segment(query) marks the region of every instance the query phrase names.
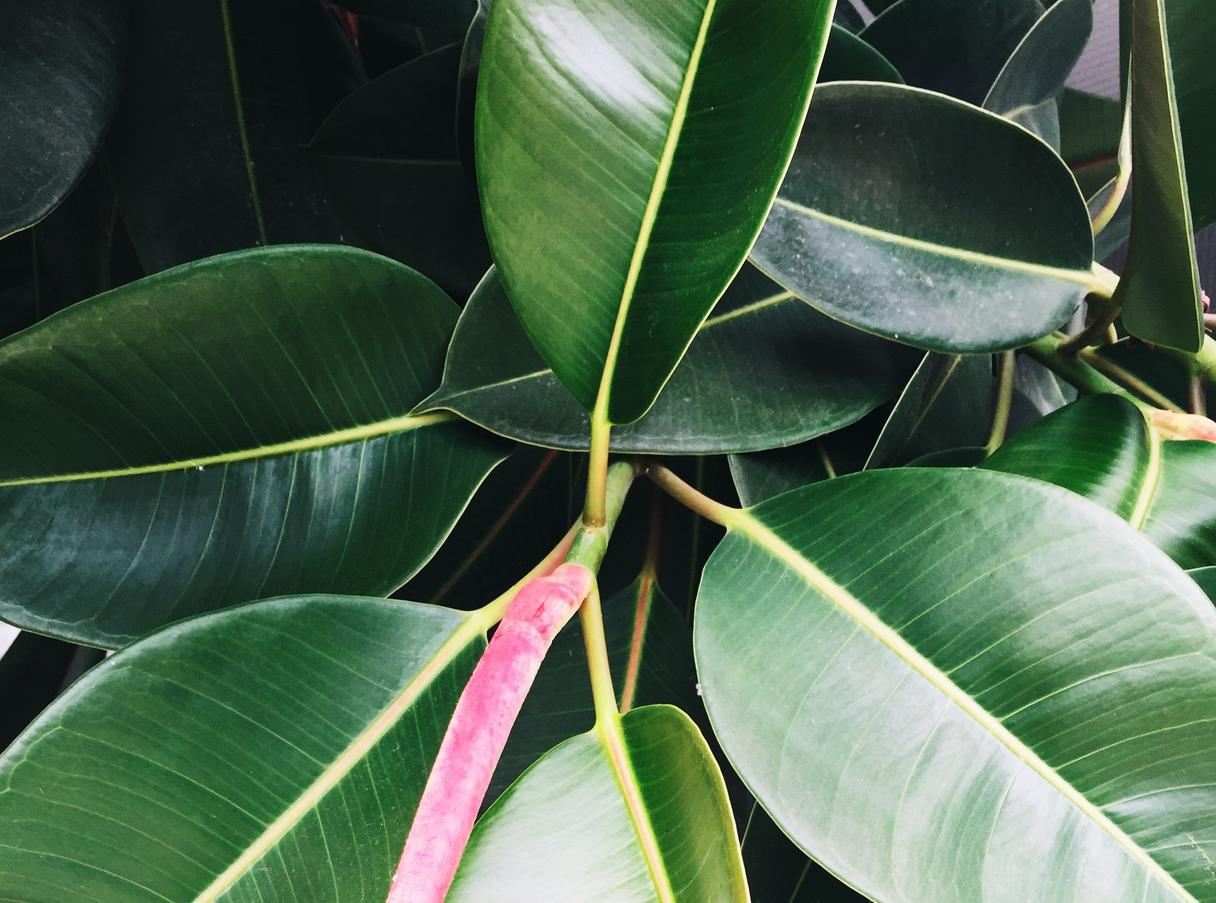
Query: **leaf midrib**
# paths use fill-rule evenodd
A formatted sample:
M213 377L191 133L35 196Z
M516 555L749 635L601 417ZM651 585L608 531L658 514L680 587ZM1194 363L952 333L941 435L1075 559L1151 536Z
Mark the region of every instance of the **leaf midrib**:
M477 637L484 634L483 620L473 615L467 615L418 672L381 712L277 819L273 822L209 885L195 897L193 903L214 903L239 880L320 803L323 798L358 765L379 741L389 732L450 663Z
M1101 828L1132 858L1181 900L1194 901L1194 897L1154 859L1103 812L1045 762L1030 748L891 627L884 622L859 599L833 580L755 516L750 509L739 509L731 514L726 526L753 543L791 571L892 652L1021 761L1075 806L1082 815Z
M456 415L445 412L417 415L407 415L293 440L199 457L131 467L24 478L0 481L0 488L118 478L209 467L315 450L423 428L457 420Z
M1093 273L1086 269L1071 269L1037 264L1027 261L993 255L915 238L869 226L832 215L778 196L774 204L850 232L885 243L913 249L972 264L1057 279L1087 288L1093 288L1095 284Z

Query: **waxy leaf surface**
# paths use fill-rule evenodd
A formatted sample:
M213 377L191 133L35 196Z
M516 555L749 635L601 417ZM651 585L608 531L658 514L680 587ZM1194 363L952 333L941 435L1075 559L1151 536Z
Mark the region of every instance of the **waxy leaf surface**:
M662 3L496 0L490 12L479 78L476 114L477 171L490 246L507 293L530 337L564 386L590 411L600 397L607 420L624 425L647 412L702 322L740 267L763 221L794 147L830 26L831 0L670 0Z
M576 900L588 903L650 903L655 900L743 902L748 898L736 832L721 773L699 730L684 713L670 706L648 706L631 711L621 718L623 761L614 762L596 730L571 739L549 752L504 793L478 823L446 901L450 903L534 903L541 900ZM622 792L622 780L635 801L629 806Z
M37 0L12 4L6 9L4 27L0 31L0 145L0 170L5 174L0 194L0 239L41 219L59 204L84 174L99 148L103 133L116 107L123 70L127 33L125 6L122 0Z
M701 327L663 394L642 419L612 431L612 448L619 452L706 454L755 450L788 445L847 426L896 394L910 367L903 349L831 320L749 267L744 269ZM524 442L565 449L587 449L590 430L588 414L568 392L530 344L496 275L491 271L470 299L456 328L440 388L418 410L447 409L494 432Z
M1097 395L1077 401L1015 435L985 463L988 468L1029 476L1059 485L1115 512L1133 525L1186 569L1216 565L1216 443L1194 440L1163 440L1134 405L1114 395Z
M1054 486L991 471L902 469L859 474L794 490L739 514L705 570L693 629L698 677L715 732L735 768L781 827L820 863L874 900L949 903L1072 899L1169 901L1214 898L1216 886L1209 859L1216 840L1216 610L1178 566L1113 514Z
M890 84L842 83L822 85L816 92L799 147L751 258L762 271L815 307L846 323L932 351L986 351L1022 345L1058 327L1070 316L1091 285L1093 241L1088 212L1070 173L1050 148L1015 124L961 102L919 89Z
M357 597L311 596L260 602L176 624L122 651L91 671L39 718L0 759L0 896L32 903L55 903L83 897L101 903L291 900L382 901L450 713L485 643L482 631L463 613L414 603Z
M357 249L301 246L239 252L190 264L95 297L0 344L0 607L0 617L22 627L100 646L115 647L169 621L238 602L302 590L387 594L421 567L445 537L479 483L505 453L499 444L446 416L410 414L436 383L457 308L432 282L400 264Z

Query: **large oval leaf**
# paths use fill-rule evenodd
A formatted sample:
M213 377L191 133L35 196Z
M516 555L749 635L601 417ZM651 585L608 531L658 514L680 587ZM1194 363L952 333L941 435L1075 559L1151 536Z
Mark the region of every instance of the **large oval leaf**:
M1017 434L984 463L988 468L1029 476L1062 486L1114 512L1137 528L1185 568L1216 566L1216 444L1205 441L1164 441L1132 403L1115 395L1095 395L1075 402Z
M262 602L176 624L115 655L74 685L0 759L0 896L32 903L55 903L83 897L102 903L239 900L373 901L383 899L447 720L485 642L481 626L469 615L413 603L349 597L299 597Z
M144 268L151 273L217 253L272 243L346 241L350 231L335 214L305 146L331 108L363 80L361 62L330 11L324 5L287 0L260 0L256 4L223 0L131 0L132 39L121 105L106 145L124 221Z
M288 247L227 255L183 266L86 301L0 344L0 561L0 617L29 629L103 646L117 646L168 621L237 602L303 590L387 594L421 567L446 535L474 490L504 453L498 444L441 415L411 416L411 409L434 387L457 308L435 285L404 266L366 252L334 247Z
M682 712L670 706L649 706L629 712L621 720L624 760L616 767L597 730L574 738L553 749L508 789L477 825L447 899L451 903L529 903L578 900L582 903L646 903L678 900L728 902L749 899L734 824L721 773L697 727ZM621 780L628 782L631 805L623 795Z
M830 26L831 0L756 5L752 0L670 0L659 5L613 0L590 7L573 1L496 0L489 17L476 106L477 169L490 245L509 296L542 356L583 406L592 410L601 394L607 419L618 424L634 421L650 408L699 326L742 263L765 216L792 151Z
M126 47L127 23L124 3L119 0L48 0L12 4L6 11L5 27L0 32L0 123L0 169L5 175L0 194L0 238L35 223L51 211L83 176L101 143L102 135L117 104Z
M901 0L884 11L862 31L862 37L891 61L909 84L952 95L978 105L994 84L1005 63L1044 11L1038 0Z
M919 89L887 84L829 84L817 90L799 148L750 259L768 275L829 315L873 332L930 350L981 351L1020 346L1063 324L1092 285L1092 234L1087 210L1070 173L1051 149L1016 125L963 103Z
M742 271L697 335L663 395L641 420L612 431L612 449L619 452L706 454L754 450L789 445L848 425L897 393L909 366L900 348L828 319L749 267ZM590 418L536 352L523 331L495 273L491 271L475 292L457 324L440 388L419 410L446 409L502 435L533 444L584 451L589 445Z
M1130 6L1130 26L1136 38L1132 41L1128 91L1132 117L1131 150L1133 172L1131 237L1128 257L1115 299L1123 307L1123 321L1129 332L1144 340L1191 352L1199 349L1203 343L1202 304L1194 240L1195 223L1191 207L1192 196L1209 216L1216 211L1216 168L1207 159L1211 152L1214 89L1210 55L1216 39L1216 11L1204 0L1136 0ZM1193 110L1188 124L1193 143L1185 145L1176 86L1186 85ZM1176 73L1173 61L1175 52L1186 67ZM1198 179L1189 186L1192 158Z
M705 570L694 630L699 679L713 725L731 761L781 827L821 863L877 901L1149 900L1211 899L1216 890L1211 864L1216 782L1216 610L1178 566L1109 512L1044 483L986 471L905 469L857 475L796 490L739 514Z

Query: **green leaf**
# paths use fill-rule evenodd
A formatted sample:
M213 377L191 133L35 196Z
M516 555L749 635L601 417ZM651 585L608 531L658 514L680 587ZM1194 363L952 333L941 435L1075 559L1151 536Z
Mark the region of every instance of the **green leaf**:
M742 264L770 205L792 152L827 36L833 4L828 0L757 5L751 0L674 0L657 5L614 0L586 9L573 1L496 0L489 16L477 101L477 168L487 232L501 278L527 332L560 380L589 411L600 400L602 416L612 423L632 423L649 409L709 311Z
M926 354L896 403L865 463L866 470L892 466L916 457L957 447L982 445L988 440L993 400L993 377L991 357L986 355L947 355L931 352Z
M1045 480L1070 490L1120 515L1187 569L1216 564L1216 444L1204 441L1162 440L1135 406L1116 395L1096 395L1077 401L1017 434L987 461L986 467Z
M1087 43L1093 26L1092 0L1059 0L1036 22L1013 52L985 97L982 107L1021 124L1042 137L1055 147L1060 145L1059 113L1056 100L1062 92L1066 81Z
M1181 134L1189 199L1196 230L1216 222L1216 164L1211 151L1216 142L1216 71L1212 65L1212 49L1216 44L1216 9L1204 0L1164 0L1165 19L1172 76L1172 84Z
M1178 566L1109 512L1049 485L987 470L903 470L875 471L806 487L731 517L731 532L712 557L702 582L694 633L699 680L714 729L733 765L786 833L834 873L875 900L967 901L1092 899L1117 900L1211 899L1216 881L1210 868L1211 814L1216 805L1216 610Z
M750 260L768 275L831 317L930 351L986 351L1020 346L1051 331L1068 319L1090 287L1093 243L1088 212L1070 173L1047 146L1007 120L938 94L893 84L824 84L816 93L799 148Z
M1216 40L1216 20L1210 4L1170 3L1160 0L1135 0L1131 8L1133 33L1129 88L1132 122L1132 222L1128 257L1114 299L1122 308L1123 322L1129 332L1144 340L1189 352L1198 351L1203 341L1202 304L1193 234L1196 229L1188 196L1188 182L1171 46L1184 24L1195 32L1184 39L1206 42L1190 48L1192 54L1201 54L1202 66L1210 69L1210 51ZM1211 154L1211 112L1203 126L1203 143L1196 148L1195 165ZM1216 88L1209 73L1196 77L1200 87ZM1213 183L1208 186L1209 194L1216 193L1216 168L1212 168ZM1167 5L1170 25L1167 30Z
M603 600L604 627L618 704L623 712L641 706L662 703L674 704L689 713L698 709L690 635L686 622L659 587L653 574L642 574L633 584ZM558 635L545 659L509 739L491 785L489 799L495 798L554 745L593 728L595 717L581 622L576 619Z
M1121 137L1123 117L1122 107L1119 100L1066 88L1060 98L1061 155L1076 177L1084 195L1089 198L1117 174L1117 158Z
M83 177L95 155L117 103L127 41L127 18L122 0L51 0L14 4L6 10L4 29L0 32L0 123L0 168L4 173L4 184L0 191L0 238L34 224L54 209Z
M311 242L338 243L351 235L334 211L305 147L327 113L363 80L360 63L336 19L324 5L293 0L260 0L254 4L232 0L132 0L132 36L121 105L106 144L122 215L144 266L149 273L218 253L272 243Z
M1188 570L1188 574L1197 585L1203 590L1210 600L1216 600L1216 566L1210 566Z
M457 308L437 287L410 269L367 252L334 247L284 247L227 255L187 265L88 300L0 344L0 533L0 617L23 627L95 645L115 647L168 621L241 601L308 590L384 594L400 585L432 555L485 475L504 456L500 445L443 415L413 415L410 410L434 387Z
M833 24L818 77L819 84L835 81L876 81L896 83L903 83L902 77L890 62L866 42L838 24ZM848 4L840 3L838 10Z
M478 823L447 898L450 903L502 903L565 900L649 903L654 900L747 901L748 895L734 824L721 773L698 729L685 714L670 706L649 706L628 712L620 721L621 747L611 751L597 730L574 738L553 749L508 789ZM630 807L622 793L621 780L635 799ZM615 768L610 753L624 754L621 767Z
M900 0L881 13L860 35L890 60L908 84L951 95L977 105L981 103L997 79L1004 65L1044 11L1037 0Z
M374 249L424 272L456 297L466 298L490 264L475 186L460 164L455 132L457 78L462 48L455 43L400 66L359 89L339 104L322 125L311 146L316 162L342 212Z
M847 426L897 393L909 366L902 349L828 319L749 267L743 270L699 331L663 394L643 419L612 431L612 448L621 453L712 454L762 449L791 444ZM565 449L587 450L590 431L588 413L568 392L532 346L517 319L496 272L490 272L471 297L455 330L440 388L419 410L447 409L494 432L524 442Z
M238 900L370 901L383 899L448 716L485 643L481 626L468 615L413 603L353 597L309 596L271 600L207 615L167 628L115 655L74 684L0 759L0 835L11 841L0 845L0 896L36 903L56 903L82 894L99 903Z

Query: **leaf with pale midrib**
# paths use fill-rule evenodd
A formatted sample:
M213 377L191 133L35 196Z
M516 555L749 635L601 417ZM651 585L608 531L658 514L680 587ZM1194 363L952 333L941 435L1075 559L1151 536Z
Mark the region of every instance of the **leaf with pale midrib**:
M382 901L447 720L485 644L482 630L465 615L437 607L371 598L308 596L260 602L176 624L122 651L91 671L48 709L0 759L0 833L8 842L0 844L0 897L32 903L58 903L84 895L98 903L142 903L281 900Z
M588 411L601 399L606 420L623 425L646 414L701 324L746 257L789 159L826 41L833 4L827 0L668 0L657 5L618 0L589 5L570 0L539 4L518 0L495 0L490 11L478 84L475 133L478 177L487 232L504 286L529 336L560 380Z
M172 619L260 597L304 591L388 593L421 567L445 537L479 483L506 452L500 443L445 415L411 415L411 409L435 386L457 307L433 283L402 265L370 253L337 247L289 246L220 256L168 271L81 303L0 345L0 560L0 616L23 627L94 645L116 647Z
M702 327L656 405L640 420L612 431L612 449L619 452L706 454L755 450L792 444L848 425L897 393L913 363L905 350L833 321L815 311L749 267L744 269ZM494 432L519 441L565 449L586 450L590 428L587 414L546 366L522 330L493 270L475 291L456 327L440 388L418 410L447 409Z
M950 903L1070 899L1167 901L1212 898L1216 885L1210 866L1216 782L1216 610L1176 564L1111 513L1047 483L988 471L900 469L855 475L789 492L731 518L731 532L712 556L702 581L694 630L698 677L712 724L731 762L781 827L819 862L874 900Z

